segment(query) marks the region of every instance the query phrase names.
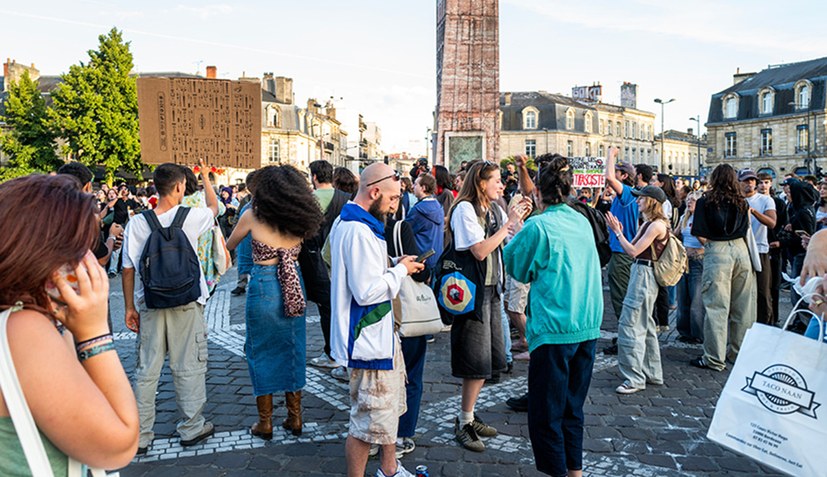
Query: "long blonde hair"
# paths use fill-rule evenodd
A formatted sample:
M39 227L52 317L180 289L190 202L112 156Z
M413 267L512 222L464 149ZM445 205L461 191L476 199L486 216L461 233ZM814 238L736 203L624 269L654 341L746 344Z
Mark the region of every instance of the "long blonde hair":
M693 214L689 209L688 204L687 207L679 222L678 230L683 230L686 224ZM699 191L694 191L690 193L686 196L687 205L690 198L696 201L703 196L703 192Z
M642 213L646 221L665 220L668 224L669 222L664 212L663 205L658 200L647 196L643 196L644 204L640 209L640 213Z

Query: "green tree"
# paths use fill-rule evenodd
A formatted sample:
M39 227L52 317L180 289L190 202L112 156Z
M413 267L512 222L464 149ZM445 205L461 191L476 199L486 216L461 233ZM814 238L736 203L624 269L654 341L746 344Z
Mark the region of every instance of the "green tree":
M136 80L130 73L133 67L133 59L128 42L124 42L121 32L114 28L108 34L99 36L99 50L89 50L89 63L70 66L70 71L62 76L63 81L52 94L53 102L50 115L53 126L67 142L66 147L77 160L89 166L104 165L109 183L113 179L116 171L121 167L140 175L141 171Z
M10 159L9 164L0 170L0 181L36 172L46 172L55 170L62 162L56 155L54 142L55 136L49 126L45 101L38 89L38 83L30 78L28 72L24 72L20 79L10 84L8 97L5 106L5 115L1 118L10 130L0 137L0 148Z

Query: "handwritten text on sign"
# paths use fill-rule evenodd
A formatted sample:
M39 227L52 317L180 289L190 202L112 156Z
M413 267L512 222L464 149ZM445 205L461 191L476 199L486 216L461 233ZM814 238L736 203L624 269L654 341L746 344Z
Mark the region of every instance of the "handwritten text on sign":
M604 187L605 183L605 163L604 158L598 157L571 157L569 162L573 170L573 187Z

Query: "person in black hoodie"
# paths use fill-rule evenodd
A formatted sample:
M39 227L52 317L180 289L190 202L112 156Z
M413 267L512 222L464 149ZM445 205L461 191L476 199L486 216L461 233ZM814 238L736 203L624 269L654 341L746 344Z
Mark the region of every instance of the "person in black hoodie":
M787 249L791 264L793 277L798 277L801 272L806 251L801 242L801 235L811 236L816 232L815 211L814 205L818 199L818 193L812 185L794 178L787 178L783 184L789 187L791 201L788 210L788 222L784 229L787 233L784 245ZM792 289L791 293L792 303L795 304L801 297Z
M749 206L742 194L735 170L729 164L721 164L714 169L710 178L711 190L697 201L691 235L706 239L702 288L703 301L706 314L704 325L703 356L689 361L692 366L720 371L725 369L727 360L734 362L747 329L753 325L757 317L757 295L756 280L747 244L745 238L750 227L750 217Z

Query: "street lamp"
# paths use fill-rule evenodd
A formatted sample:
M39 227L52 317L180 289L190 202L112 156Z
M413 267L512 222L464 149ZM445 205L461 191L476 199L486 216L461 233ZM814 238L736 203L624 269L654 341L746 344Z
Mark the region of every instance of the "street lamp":
M674 98L664 101L659 98L657 98L653 101L661 105L661 120L662 124L661 141L661 172L666 172L664 167L665 163L664 156L665 158L665 152L664 139L665 135L664 122L664 106L674 101Z
M697 156L698 166L697 174L699 179L700 179L702 163L701 165L701 129L700 117L699 115L696 117L690 117L689 120L697 122L697 144L698 152Z

